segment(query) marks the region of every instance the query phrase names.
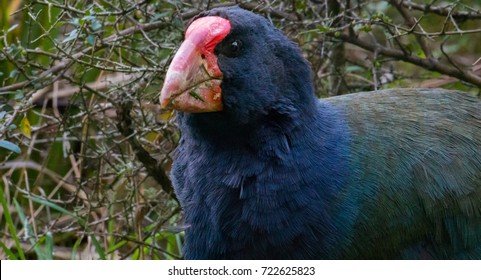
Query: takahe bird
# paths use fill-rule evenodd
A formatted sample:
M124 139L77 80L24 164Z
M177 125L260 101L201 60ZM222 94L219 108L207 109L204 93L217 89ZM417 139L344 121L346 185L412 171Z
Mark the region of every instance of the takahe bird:
M182 136L177 149L171 176L176 193L185 212L185 231L184 256L188 259L378 259L420 258L449 259L481 258L481 100L464 93L439 89L396 89L352 94L318 100L314 92L310 67L297 47L263 17L237 7L214 9L197 16L188 27L184 40L170 65L160 97L162 106L178 109L177 120Z

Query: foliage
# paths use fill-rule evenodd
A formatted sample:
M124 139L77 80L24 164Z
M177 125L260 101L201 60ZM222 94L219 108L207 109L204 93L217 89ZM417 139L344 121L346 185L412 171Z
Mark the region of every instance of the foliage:
M0 214L0 258L27 259L169 259L182 258L182 214L167 176L170 166L172 152L180 136L172 121L174 112L160 110L157 99L168 62L182 38L186 22L201 11L212 7L236 4L228 1L133 0L93 1L59 0L0 0L0 183L2 208ZM481 13L478 1L408 1L394 0L362 1L337 0L325 1L292 0L288 1L236 1L244 8L263 14L299 44L313 67L318 93L322 96L400 86L444 87L466 90L478 95L481 84L481 45L472 43L481 41Z

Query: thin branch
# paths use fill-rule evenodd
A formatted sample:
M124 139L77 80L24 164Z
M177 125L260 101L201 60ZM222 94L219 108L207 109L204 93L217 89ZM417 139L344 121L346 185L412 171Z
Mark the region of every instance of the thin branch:
M0 165L0 170L10 169L10 172L17 169L30 169L35 170L42 173L46 175L69 192L74 194L82 200L87 201L88 199L87 195L84 191L69 183L64 180L61 176L49 169L35 162L31 161L8 161L10 162L5 162Z
M481 11L477 10L477 11L473 10L472 12L463 11L459 11L453 12L454 8L447 6L443 7L439 6L433 6L428 4L424 5L415 3L411 1L401 1L400 4L407 8L425 12L426 13L434 13L441 16L446 16L450 15L454 18L458 20L473 19L481 19Z
M118 130L126 137L133 150L138 160L143 163L149 175L153 177L161 186L164 191L174 199L177 200L171 182L166 173L161 163L160 163L150 155L148 151L145 150L137 138L134 130L132 126L132 119L130 115L133 105L132 101L128 98L124 98L117 108L118 119L117 126Z
M68 68L77 60L86 55L90 57L91 53L98 51L119 40L119 39L127 37L142 30L146 32L153 30L158 29L164 28L167 24L167 23L160 21L150 23L146 24L140 24L123 30L118 33L108 37L104 39L97 45L88 47L72 55L71 54L71 58L66 58L62 59L59 63L45 71L39 74L37 78L31 81L25 81L14 84L8 86L0 87L0 92L13 91L24 88L31 85L34 81L39 81L51 75L54 75Z
M386 56L407 62L429 70L434 71L454 77L458 78L458 79L475 85L481 88L481 77L473 72L468 70L464 70L456 68L438 61L432 58L426 58L426 59L411 55L408 55L403 51L382 46L382 45L365 41L355 37L344 34L337 34L339 38L349 43L370 51ZM325 33L329 36L336 37L334 33Z
M412 14L402 5L403 0L397 1L399 0L390 0L390 1L394 7L395 6L404 19L407 25L411 26L412 31L413 30L420 30L422 34L425 34L425 32L422 28L420 24L420 20L416 20ZM430 48L429 47L425 37L417 34L415 34L415 37L426 57L432 57L432 53Z
M299 19L295 15L279 10L273 8L262 4L258 4L250 2L243 3L243 2L239 3L235 2L229 2L216 4L212 4L210 8L226 7L238 5L241 8L259 13L266 14L270 15L276 18L289 20L292 21L296 21ZM181 14L181 18L184 20L191 18L195 16L202 11L198 9L195 9Z
M137 9L140 9L140 7L148 3L150 1L143 1L138 3L137 3L126 9L116 12L103 12L93 13L90 15L98 17L108 16L106 17L115 16L119 16L128 14ZM48 6L52 6L60 9L63 10L69 11L80 15L86 15L88 11L77 9L65 3L63 5L55 2L50 1L48 2L36 0L37 1L32 1L32 4L38 4Z

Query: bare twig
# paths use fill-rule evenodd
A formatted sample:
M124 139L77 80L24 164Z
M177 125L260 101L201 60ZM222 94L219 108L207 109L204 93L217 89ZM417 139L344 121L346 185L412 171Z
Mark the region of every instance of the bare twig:
M392 3L400 13L404 19L406 23L410 26L412 30L420 30L421 33L425 34L425 32L422 28L420 24L419 25L420 20L416 20L412 14L402 5L403 0L390 0L390 3ZM429 47L425 37L420 35L416 34L416 39L424 53L426 57L432 57L432 53L430 48Z
M434 71L457 78L458 79L475 85L481 88L481 76L480 76L469 70L464 70L453 67L438 61L432 58L421 58L413 55L409 55L400 50L389 48L376 43L372 43L361 39L343 34L337 34L342 40L372 52L377 52L380 54L410 63L432 71ZM329 36L336 36L332 33L328 33Z
M177 201L171 182L161 164L150 155L143 147L136 137L136 133L132 127L132 119L130 115L133 106L132 102L129 98L125 98L119 105L117 109L118 118L117 127L122 134L126 137L128 141L135 153L139 161L142 162L146 169L148 174L154 178L161 186L163 190Z
M422 4L418 4L412 1L401 1L400 4L407 8L425 12L426 13L433 13L437 14L441 16L446 16L450 15L454 18L458 20L473 19L481 19L481 10L474 10L470 12L466 11L455 11L451 4L443 7L441 6L435 6L428 4L424 5Z
M45 174L65 189L69 192L76 195L82 200L88 200L86 193L75 186L67 182L59 175L53 171L32 161L9 161L11 162L6 162L0 165L0 170L5 169L10 169L10 172L16 169L32 169Z

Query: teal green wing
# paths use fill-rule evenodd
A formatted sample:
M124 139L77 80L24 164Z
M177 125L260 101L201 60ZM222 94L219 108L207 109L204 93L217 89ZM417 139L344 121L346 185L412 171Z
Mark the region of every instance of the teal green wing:
M330 102L343 111L350 128L350 167L351 173L344 195L346 199L355 196L359 211L344 250L344 258L430 258L481 259L481 103L479 99L459 92L442 90L432 90L397 89L368 93L360 93L334 99Z

